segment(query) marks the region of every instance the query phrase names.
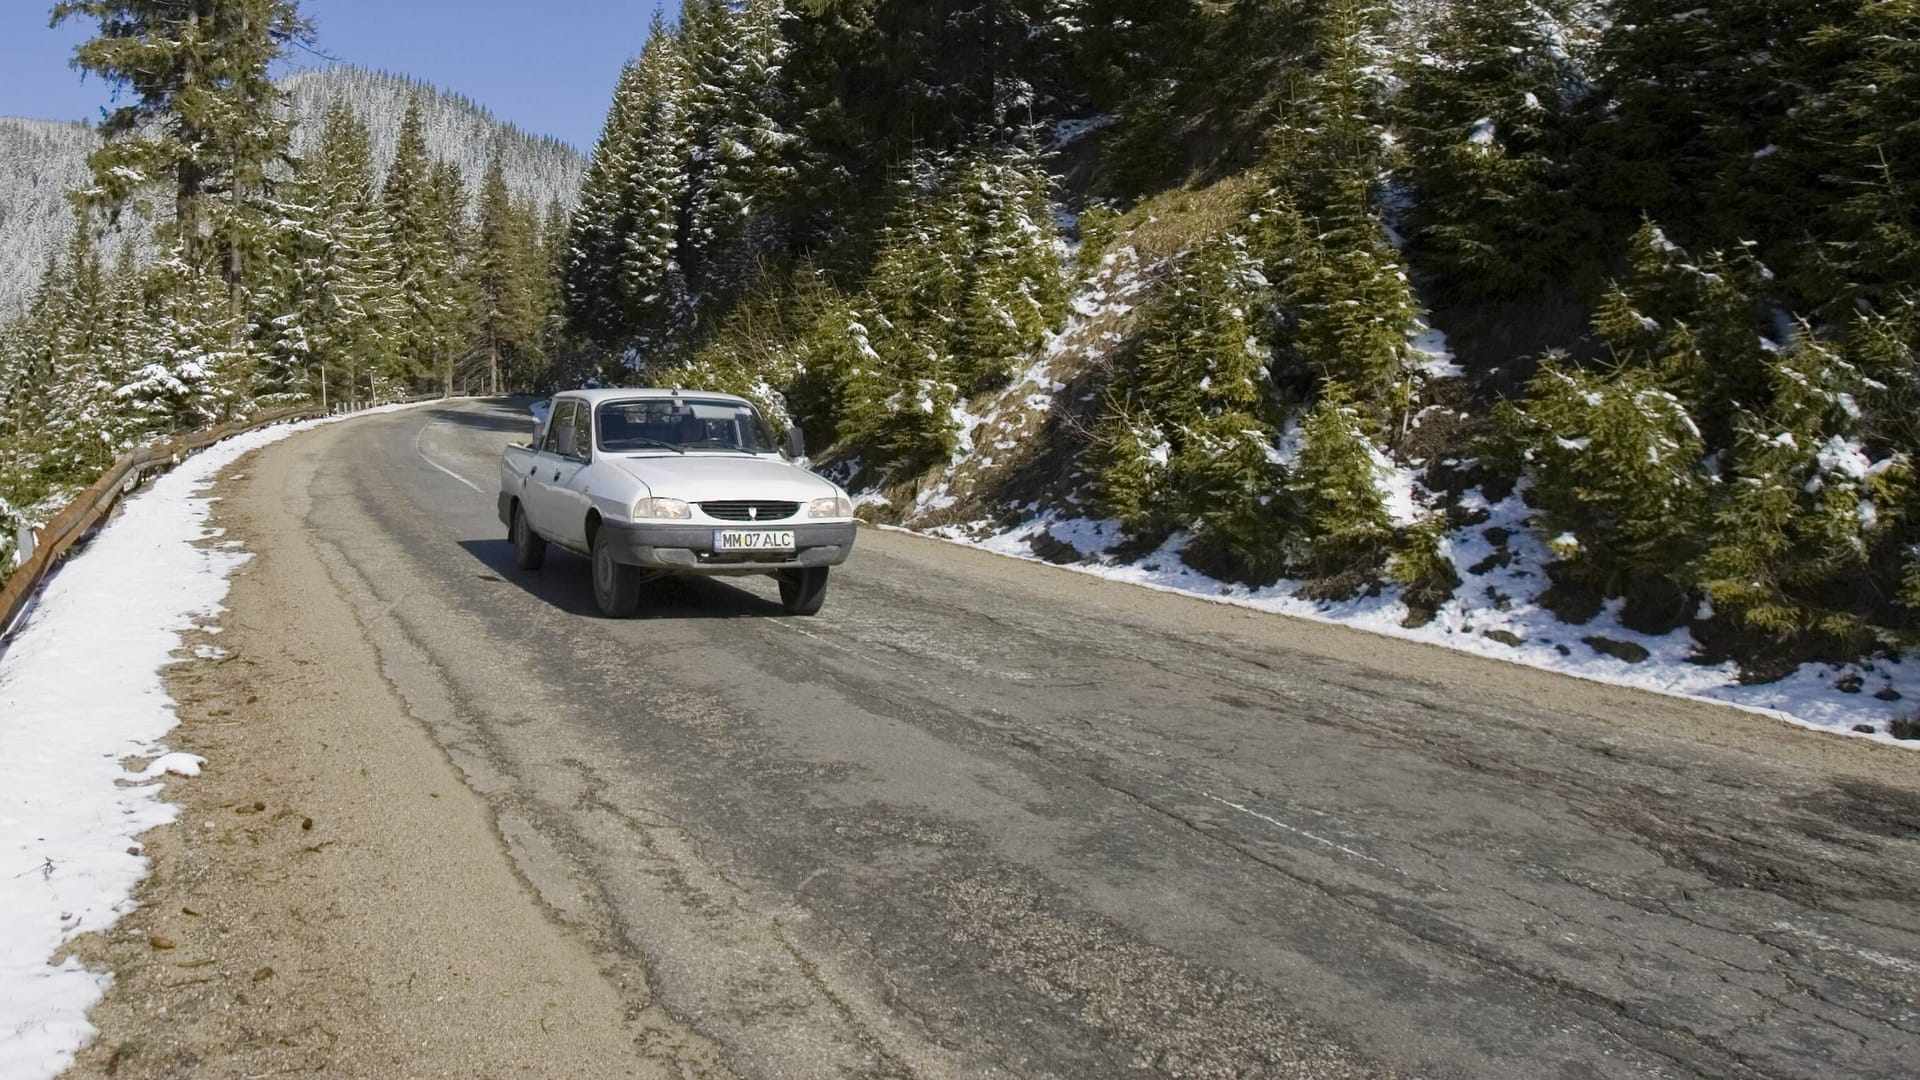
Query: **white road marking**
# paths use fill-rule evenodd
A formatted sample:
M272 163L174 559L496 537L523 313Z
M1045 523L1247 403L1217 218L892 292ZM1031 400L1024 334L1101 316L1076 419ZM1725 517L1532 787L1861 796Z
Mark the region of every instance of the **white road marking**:
M1206 797L1211 800L1263 821L1280 829L1300 836L1358 859L1383 867L1387 865L1377 859L1328 839L1278 820L1244 806L1208 793Z
M416 435L416 452L423 462L437 470L467 486L478 493L485 494L484 489L470 480L433 460L425 451L422 442L425 432L441 421L436 420L424 425Z

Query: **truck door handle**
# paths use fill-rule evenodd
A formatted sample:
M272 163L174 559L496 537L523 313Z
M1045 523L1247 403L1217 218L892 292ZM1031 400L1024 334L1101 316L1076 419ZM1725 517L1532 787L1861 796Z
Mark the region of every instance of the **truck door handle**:
M560 474L559 470L556 470L553 475L553 481L557 483L560 478Z
M533 476L537 474L537 465L534 466L529 469L529 477Z

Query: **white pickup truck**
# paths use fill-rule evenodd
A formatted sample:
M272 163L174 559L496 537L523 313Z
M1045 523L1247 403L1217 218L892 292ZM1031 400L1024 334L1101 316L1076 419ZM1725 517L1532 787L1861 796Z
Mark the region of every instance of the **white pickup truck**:
M509 447L502 458L499 510L523 570L539 570L552 543L590 558L596 604L610 618L629 618L640 608L643 585L664 576L769 576L776 577L787 613L814 616L824 603L831 568L848 561L857 535L852 503L843 489L786 459L804 455L797 428L782 451L765 420L749 401L726 394L672 390L589 390L559 394L550 402L530 444Z

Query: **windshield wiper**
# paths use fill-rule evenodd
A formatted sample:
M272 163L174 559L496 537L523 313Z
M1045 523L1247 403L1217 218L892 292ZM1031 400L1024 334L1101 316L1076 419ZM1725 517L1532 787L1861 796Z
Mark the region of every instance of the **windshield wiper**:
M680 445L659 440L640 437L619 440L622 445L634 444L671 450L680 455L684 456L688 451Z
M699 443L687 444L690 449L717 450L727 452L741 453L756 456L755 452L736 445L709 440Z

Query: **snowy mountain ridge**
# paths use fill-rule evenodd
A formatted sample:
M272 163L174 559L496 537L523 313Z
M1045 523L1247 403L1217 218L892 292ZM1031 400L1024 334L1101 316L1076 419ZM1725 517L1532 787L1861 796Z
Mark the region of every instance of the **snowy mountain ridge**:
M419 98L430 155L456 163L474 190L492 154L500 153L509 188L518 196L571 206L578 193L586 162L573 148L556 139L531 134L502 121L472 100L405 76L344 66L295 74L283 82L295 120L292 151L298 156L317 141L327 109L340 99L349 102L373 133L376 168L382 177L392 161L401 120L411 100ZM86 157L99 143L99 135L86 124L0 117L0 319L23 309L50 257L63 250L71 235L72 218L65 192L91 182ZM109 260L118 248L114 237L105 240Z

